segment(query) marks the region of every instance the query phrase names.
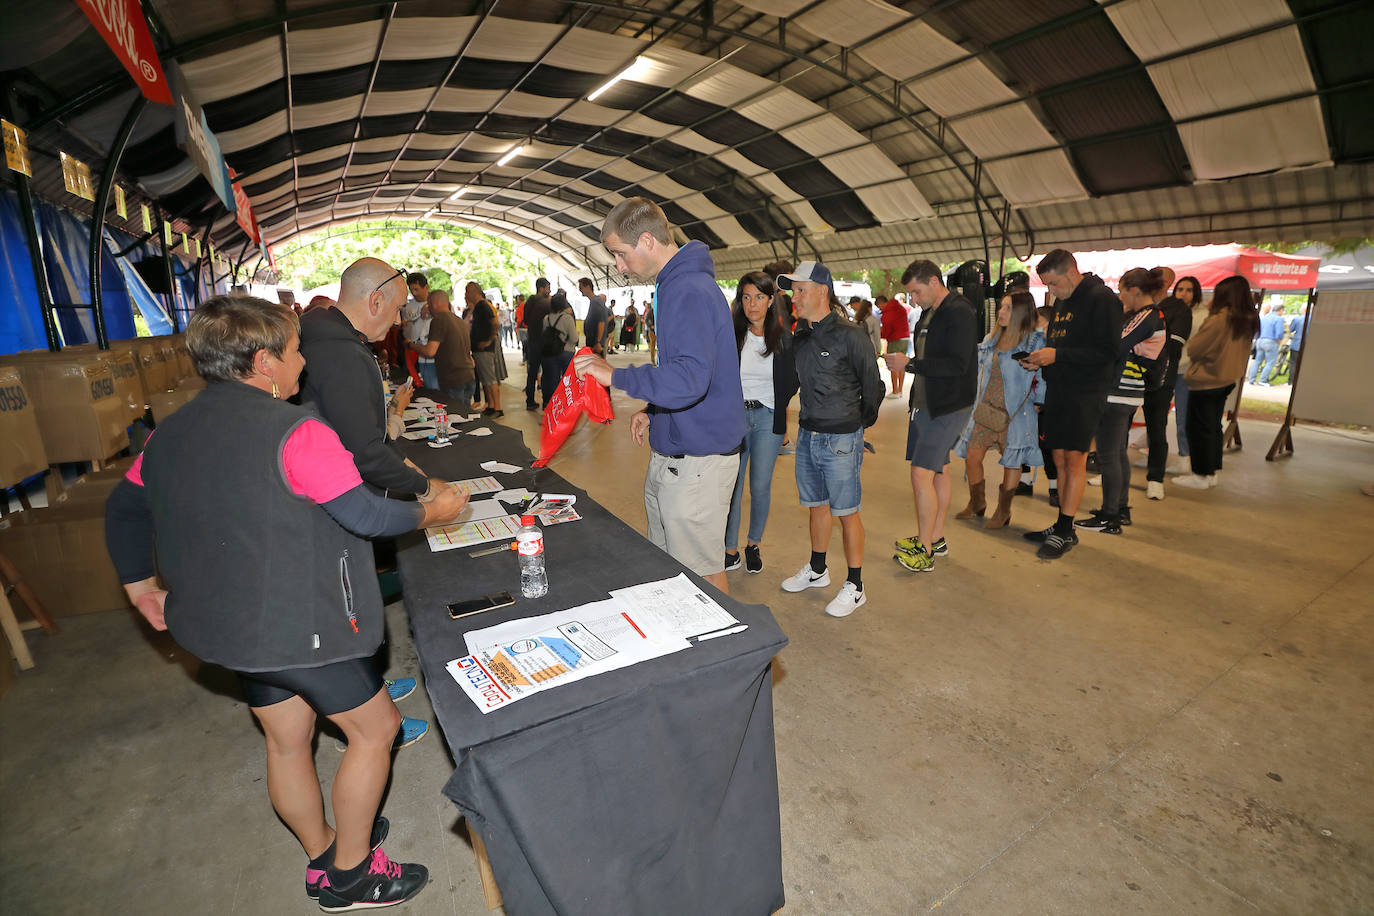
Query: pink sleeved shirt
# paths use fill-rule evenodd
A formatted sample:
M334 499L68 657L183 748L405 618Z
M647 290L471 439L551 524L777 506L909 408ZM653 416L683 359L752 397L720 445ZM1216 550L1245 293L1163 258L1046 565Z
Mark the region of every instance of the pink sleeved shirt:
M329 502L360 485L362 481L351 454L342 444L336 432L320 420L308 419L297 427L283 444L282 461L287 483L292 492L317 504ZM139 486L144 485L141 475L142 457L140 453L126 474L126 479Z

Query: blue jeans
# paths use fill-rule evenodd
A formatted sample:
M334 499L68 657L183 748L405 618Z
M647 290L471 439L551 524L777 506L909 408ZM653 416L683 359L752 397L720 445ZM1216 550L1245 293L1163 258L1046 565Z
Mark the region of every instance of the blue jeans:
M740 457L740 464L728 515L725 540L727 552L734 552L739 546L738 534L740 526L745 475L747 470L750 495L750 520L747 543L761 543L770 508L772 475L784 436L773 433L774 410L766 408L746 409L747 428Z
M1279 341L1265 338L1256 340L1256 356L1247 380L1250 383L1260 382L1267 385L1276 363L1279 349Z
M859 512L861 507L861 492L860 475L863 458L863 429L848 433L820 433L801 428L797 439L795 472L801 506L808 508L828 506L831 514L838 517Z
M465 414L471 407L476 384L473 380L460 384L453 388L443 389L444 393L448 398L447 408L450 414L459 413Z
M438 380L436 364L434 361L419 361L417 367L425 388L436 390L440 388Z
M1174 393L1174 405L1177 443L1179 457L1189 457L1189 443L1186 431L1186 421L1189 390L1184 378L1184 373L1180 371L1176 381Z

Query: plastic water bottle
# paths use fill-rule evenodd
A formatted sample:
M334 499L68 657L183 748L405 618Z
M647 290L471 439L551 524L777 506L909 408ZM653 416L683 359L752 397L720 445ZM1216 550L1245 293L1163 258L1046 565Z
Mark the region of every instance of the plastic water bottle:
M520 569L521 592L525 598L537 598L545 595L549 591L545 565L543 534L533 515L523 515L521 519L521 525L516 535Z
M441 442L446 442L449 438L449 419L445 405L437 404L434 409L434 418L436 429L436 441Z

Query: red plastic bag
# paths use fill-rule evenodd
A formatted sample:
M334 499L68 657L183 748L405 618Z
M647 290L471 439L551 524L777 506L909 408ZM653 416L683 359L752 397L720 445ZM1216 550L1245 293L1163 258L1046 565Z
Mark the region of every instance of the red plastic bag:
M608 424L615 418L608 390L590 376L579 379L571 361L543 415L540 440L540 458L533 463L533 467L544 467L573 432L584 411L593 422ZM585 347L578 350L574 357L592 352Z

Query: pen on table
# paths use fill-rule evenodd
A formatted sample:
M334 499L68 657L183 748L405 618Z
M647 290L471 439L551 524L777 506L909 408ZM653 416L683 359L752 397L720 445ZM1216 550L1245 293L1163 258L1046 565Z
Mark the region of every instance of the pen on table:
M741 624L737 626L697 636L696 639L700 641L708 639L740 633L748 629L748 625Z

